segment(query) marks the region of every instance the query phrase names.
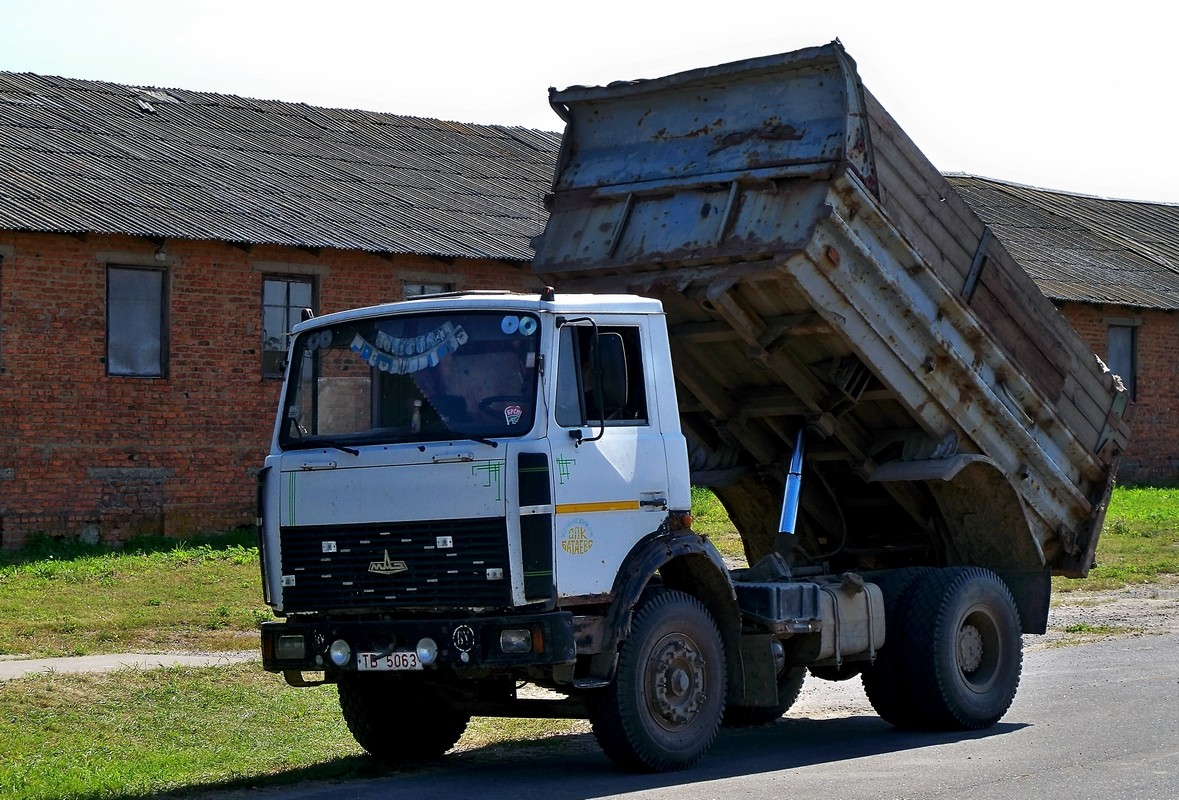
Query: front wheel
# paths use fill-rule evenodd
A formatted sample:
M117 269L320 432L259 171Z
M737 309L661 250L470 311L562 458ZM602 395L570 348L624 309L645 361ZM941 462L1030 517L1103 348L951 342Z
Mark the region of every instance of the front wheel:
M910 691L916 706L922 709L922 723L929 727L947 729L983 729L996 723L1009 709L1019 685L1022 662L1021 624L1017 608L1006 584L995 574L982 568L959 568L929 573L916 585L906 621L905 639Z
M634 771L669 771L687 768L704 755L717 736L724 712L726 682L723 644L714 620L698 599L680 591L657 590L647 593L636 610L629 638L621 645L615 682L587 697L594 735L607 756L619 766Z
M456 743L466 729L471 716L451 706L441 694L415 680L396 675L343 673L338 680L339 703L345 722L358 744L374 757L389 763L410 763L440 757Z

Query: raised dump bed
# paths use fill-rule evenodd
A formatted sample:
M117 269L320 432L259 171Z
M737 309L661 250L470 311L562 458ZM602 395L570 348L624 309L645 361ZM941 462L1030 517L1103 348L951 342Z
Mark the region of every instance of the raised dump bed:
M805 431L802 506L793 547L796 564L825 562L831 570L962 564L985 565L1015 582L1020 574L1084 575L1090 567L1120 453L1127 442L1127 394L990 232L864 88L847 53L836 44L629 83L551 92L551 102L567 124L545 232L536 242L534 270L560 291L626 291L661 299L668 317L681 414L690 445L694 483L712 486L734 518L752 562L774 549L785 479L800 431Z

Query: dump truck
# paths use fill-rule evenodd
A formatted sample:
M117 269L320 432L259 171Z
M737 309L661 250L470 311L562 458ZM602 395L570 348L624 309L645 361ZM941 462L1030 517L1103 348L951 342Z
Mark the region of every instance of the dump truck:
M789 709L805 679L859 679L878 714L896 726L966 730L990 727L1007 712L1020 682L1022 635L1045 632L1052 575L1083 576L1090 567L1127 432L1128 394L863 85L850 56L835 44L633 82L549 92L565 127L544 232L534 241L537 291L448 293L331 314L296 325L270 453L258 478L264 596L280 618L261 627L263 664L295 686L336 683L343 717L360 745L377 757L406 762L441 755L457 741L472 716L588 718L604 752L623 769L662 771L688 768L706 753L722 726L768 724ZM692 486L711 488L741 535L746 559L734 564L692 527Z

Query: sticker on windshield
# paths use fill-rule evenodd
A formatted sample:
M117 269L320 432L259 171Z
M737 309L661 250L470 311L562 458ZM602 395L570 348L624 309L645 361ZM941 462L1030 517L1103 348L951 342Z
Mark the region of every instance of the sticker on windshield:
M416 337L395 337L378 331L375 343L371 343L358 333L349 347L368 365L388 374L405 374L436 366L444 356L455 351L468 341L468 335L462 327L448 322L433 331Z
M518 404L510 404L505 407L504 410L505 419L508 425L514 425L518 423L523 415L523 407Z
M509 335L519 333L525 336L530 336L537 330L538 324L535 318L527 317L505 316L501 321L501 329L504 334Z
M310 353L320 349L330 349L334 336L332 329L325 329L317 333L310 334L305 341L305 350Z

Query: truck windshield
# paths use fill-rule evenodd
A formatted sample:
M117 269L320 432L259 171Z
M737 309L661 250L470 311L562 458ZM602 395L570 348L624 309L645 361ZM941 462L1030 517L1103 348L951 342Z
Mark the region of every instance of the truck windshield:
M535 412L539 327L534 315L499 312L451 312L366 318L302 332L294 345L278 440L284 449L388 442L521 436L531 429Z

